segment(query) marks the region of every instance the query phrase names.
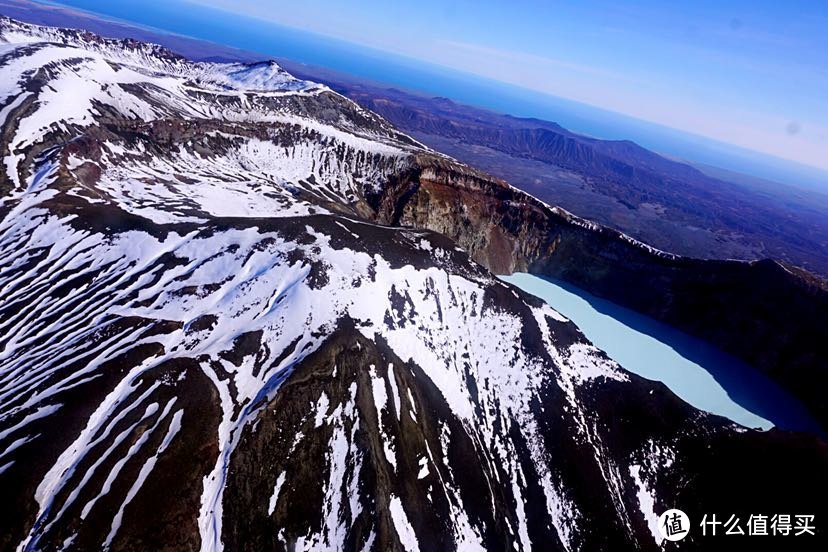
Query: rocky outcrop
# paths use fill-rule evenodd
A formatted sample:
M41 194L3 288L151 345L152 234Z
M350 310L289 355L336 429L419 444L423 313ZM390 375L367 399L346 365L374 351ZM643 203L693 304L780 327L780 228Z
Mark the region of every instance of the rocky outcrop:
M580 219L558 208L547 205L497 179L451 161L426 155L419 157L419 167L371 200L378 221L388 224L399 224L441 232L463 246L475 260L499 274L523 271L559 279L700 337L762 370L802 400L824 428L828 428L828 407L823 394L828 387L828 327L818 322L828 310L828 286L825 281L807 272L769 260L753 262L690 259L658 251L611 229Z
M507 181L532 195L583 217L617 229L647 244L688 257L753 260L770 257L828 277L828 199L824 194L778 183L706 169L709 175L680 160L666 158L626 140L600 140L571 132L550 121L514 117L467 105L384 87L318 69L331 87L381 115L427 145Z

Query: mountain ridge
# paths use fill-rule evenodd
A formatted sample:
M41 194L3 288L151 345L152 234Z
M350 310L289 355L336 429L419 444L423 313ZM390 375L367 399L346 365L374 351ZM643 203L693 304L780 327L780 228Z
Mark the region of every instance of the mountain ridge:
M828 209L825 195L788 188L735 183L714 178L683 162L671 160L626 141L607 141L572 133L554 123L531 118L519 118L439 99L433 99L362 82L332 73L322 80L342 93L385 116L390 121L432 147L508 181L535 196L664 249L687 256L703 258L753 260L770 257L825 276L826 269L828 230L823 223Z

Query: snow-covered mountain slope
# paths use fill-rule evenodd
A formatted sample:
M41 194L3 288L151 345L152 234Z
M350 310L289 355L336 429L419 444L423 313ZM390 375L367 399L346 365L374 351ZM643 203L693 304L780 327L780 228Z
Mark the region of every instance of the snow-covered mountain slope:
M655 527L658 513L677 505L699 520L703 511L819 510L828 476L825 445L805 436L750 431L688 407L662 386L630 375L590 345L570 322L541 302L499 281L445 236L429 231L377 225L374 206L393 214L406 194L393 192L429 163L468 177L473 171L428 151L380 118L321 86L293 79L274 65L192 64L157 47L0 20L0 113L3 163L0 182L0 548L12 550L168 549L235 550L658 550L665 544ZM787 470L785 480L768 478L759 489L754 481L772 469Z

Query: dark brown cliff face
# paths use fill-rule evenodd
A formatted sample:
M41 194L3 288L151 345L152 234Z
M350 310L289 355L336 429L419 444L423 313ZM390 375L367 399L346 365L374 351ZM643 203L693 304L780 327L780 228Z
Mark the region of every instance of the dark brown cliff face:
M665 158L630 141L601 140L573 133L552 122L509 116L439 98L431 98L361 82L334 73L325 80L331 87L379 114L430 147L487 172L548 203L619 230L659 249L694 258L747 259L771 258L802 267L823 277L828 276L828 195L706 167L711 176L681 161Z
M499 275L522 271L563 280L597 296L642 313L701 338L759 368L802 400L825 430L828 425L828 404L823 398L828 385L828 326L819 322L828 311L828 286L818 276L768 260L755 262L699 260L662 253L630 239L616 231L583 220L545 204L497 179L441 157L419 156L420 168L391 184L380 197L368 198L379 222L428 229L445 234L468 251L472 258Z
M463 247L472 257L495 273L504 274L528 269L529 263L538 256L551 254L557 246L557 239L550 233L556 226L565 227L565 219L555 214L540 202L512 188L503 182L447 159L427 156L419 158L423 165L385 189L380 197L368 199L375 210L377 220L384 224L426 228L444 234Z

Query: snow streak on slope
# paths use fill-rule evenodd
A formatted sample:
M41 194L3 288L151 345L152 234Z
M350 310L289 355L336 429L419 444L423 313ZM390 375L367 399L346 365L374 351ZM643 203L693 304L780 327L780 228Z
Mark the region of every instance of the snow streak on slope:
M534 442L529 401L548 372L542 361L508 345L520 341L522 320L485 304L486 286L502 285L492 278L456 276L437 268L394 267L379 255L330 246L330 237L307 225L308 244L300 244L254 228L211 233L206 229L157 239L138 231L109 237L73 229L70 223L29 204L52 194L32 192L2 227L4 309L15 303L31 307L2 323L7 336L2 361L4 388L3 417L23 420L8 436L35 440L39 436L25 433L26 421L58 410L60 392L95 377L104 362L148 342L161 344L160 352L134 367L98 407L81 434L45 476L36 493L41 509L31 537L34 543L72 504L71 496L57 509L55 501L80 475L75 473L97 441L111 437L125 408L145 410L144 419L158 418L144 437L180 415L172 399L162 408L137 386L148 371L182 354L196 359L220 392L223 413L219 428L219 454L214 469L206 479L200 526L205 547L220 548L222 500L227 464L242 431L293 366L317 348L344 315L360 321L359 330L372 340L381 336L402 359L424 367L453 412L477 438L506 459L515 446L495 428L520 423L530 443ZM237 366L221 357L243 333L261 332L259 353ZM52 296L48 284L94 272L95 284L79 293ZM125 329L88 352L89 341L120 320L155 321L145 327ZM575 516L550 478L547 499L569 517ZM398 396L388 397L381 377L382 401L377 403L378 412L397 404ZM85 370L66 370L72 359L91 352ZM381 430L390 464L394 464L394 446ZM517 501L521 504L519 467L513 466ZM405 297L397 310L378 298ZM468 377L487 385L470 393ZM159 336L157 327L160 322L177 329ZM596 370L596 375L617 378L612 368ZM46 257L40 262L26 263L44 248ZM500 400L510 403L509 414L495 408ZM135 486L153 469L148 461ZM19 391L35 388L39 391L28 398ZM152 454L161 455L166 447L162 442ZM209 318L213 323L205 329L198 323ZM539 461L546 454L536 442ZM313 278L313 271L322 271L324 278ZM94 501L83 505L85 511L94 508ZM37 322L55 315L49 324ZM384 369L384 379L394 375ZM118 518L111 529L117 533Z
M117 63L125 63L151 71L157 71L207 83L229 90L248 90L263 93L325 89L324 85L296 79L272 61L251 64L231 63L190 62L159 45L126 40L115 40L105 39L91 33L62 29L22 24L6 18L3 23L3 38L5 42L18 45L43 43L62 44Z
M324 123L315 117L317 111L329 118L335 103L346 102L325 88L293 79L272 62L251 66L191 63L173 57L148 63L146 48L123 52L114 58L106 57L115 45L85 49L86 43L75 39L59 45L37 39L58 39L61 34L44 30L6 48L2 58L5 88L0 92L4 115L29 103L38 108L17 121L5 146L4 166L17 192L22 191L23 150L43 144L47 137L56 134L69 138L98 122L118 123L139 130L148 125L172 124L172 129L159 128L171 147L163 155L146 149L140 140L132 144L105 143L94 170L111 169L100 177L117 181L107 188L133 211L141 204L150 204L145 212L161 213L151 203L189 199L193 207L215 216L260 216L281 211L283 215L308 213L289 197L299 188L307 188L321 200L352 201L361 187L377 188L392 169L399 169L413 142L400 143L398 137L385 131L385 123L347 102L358 121L339 115ZM325 95L306 111L294 105L299 97ZM23 32L7 22L3 40L17 41ZM198 136L196 140L180 137L180 124ZM213 125L212 133L200 127L220 120L226 125ZM77 156L70 161L78 167L89 160ZM207 182L202 186L190 186L199 175ZM236 188L224 190L214 183L228 183ZM224 147L214 147L216 141L235 142ZM146 184L150 176L156 179L152 186ZM124 181L139 185L120 187ZM374 127L360 125L369 119Z

